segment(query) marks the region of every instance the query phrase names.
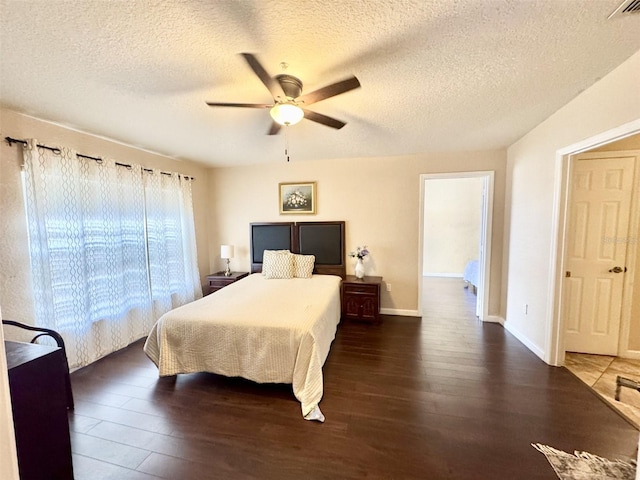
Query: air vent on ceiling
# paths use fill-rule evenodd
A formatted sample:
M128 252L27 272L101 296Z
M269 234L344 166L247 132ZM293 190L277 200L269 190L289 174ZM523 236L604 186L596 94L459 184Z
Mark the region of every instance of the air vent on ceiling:
M640 13L640 0L626 0L607 18L609 19L620 16L633 13Z

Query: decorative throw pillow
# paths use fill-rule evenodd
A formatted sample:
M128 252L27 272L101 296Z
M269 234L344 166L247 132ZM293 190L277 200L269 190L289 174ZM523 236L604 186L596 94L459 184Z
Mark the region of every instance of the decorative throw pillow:
M268 262L265 261L265 253L269 252L266 256L267 257L271 257L272 255L281 254L290 254L292 253L288 250L263 250L263 264L261 272L262 275L265 276L265 263L272 261L267 258ZM268 265L267 270L271 267L269 266Z
M266 279L272 279L293 278L294 272L294 268L293 255L287 250L279 251L265 250L263 253L263 261L262 272Z
M311 278L313 273L315 259L315 255L307 255L293 254L294 264L294 277L299 278Z

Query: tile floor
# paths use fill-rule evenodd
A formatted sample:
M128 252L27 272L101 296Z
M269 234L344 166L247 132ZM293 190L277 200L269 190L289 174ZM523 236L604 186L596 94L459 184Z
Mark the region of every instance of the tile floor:
M600 355L583 354L567 352L565 363L566 368L588 385L600 396L633 424L636 428L640 429L640 392L629 388L621 388L620 401L615 401L616 379L618 375L637 382L640 381L640 360L629 359Z

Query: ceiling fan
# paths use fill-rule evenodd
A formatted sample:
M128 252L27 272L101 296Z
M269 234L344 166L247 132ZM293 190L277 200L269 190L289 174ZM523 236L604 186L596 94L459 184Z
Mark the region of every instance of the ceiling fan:
M272 77L268 74L254 54L242 53L249 66L267 88L273 97L273 103L267 104L234 103L212 102L206 102L208 106L219 107L268 108L273 119L274 120L268 134L273 135L278 133L283 125L287 126L296 124L304 118L337 129L342 128L346 123L331 117L305 109L306 106L349 91L361 87L358 80L354 75L348 78L303 95L302 90L303 85L301 80L294 76L286 74L282 74Z

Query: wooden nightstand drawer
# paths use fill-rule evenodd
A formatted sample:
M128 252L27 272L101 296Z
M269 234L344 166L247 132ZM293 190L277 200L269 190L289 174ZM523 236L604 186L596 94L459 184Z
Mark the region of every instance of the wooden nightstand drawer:
M378 285L368 284L361 284L345 283L343 288L344 294L352 293L356 293L376 295L378 291Z
M223 271L207 276L208 284L207 288L208 292L202 292L206 295L210 294L228 285L245 277L250 273L246 272L234 272L229 276L225 276Z
M237 280L231 277L227 277L225 278L213 278L209 279L209 286L213 288L221 288L228 285L233 282Z

